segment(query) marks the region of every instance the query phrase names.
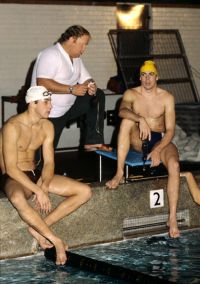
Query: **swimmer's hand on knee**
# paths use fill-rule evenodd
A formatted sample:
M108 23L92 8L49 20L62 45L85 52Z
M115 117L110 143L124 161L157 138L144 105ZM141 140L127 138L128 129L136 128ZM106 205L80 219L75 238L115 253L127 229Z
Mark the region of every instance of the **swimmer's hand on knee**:
M159 165L160 163L160 153L158 151L154 150L148 154L147 159L151 159L151 166L149 167L155 167Z
M48 213L51 211L51 204L48 194L44 192L41 190L36 193L37 201L39 205L40 209L41 212Z

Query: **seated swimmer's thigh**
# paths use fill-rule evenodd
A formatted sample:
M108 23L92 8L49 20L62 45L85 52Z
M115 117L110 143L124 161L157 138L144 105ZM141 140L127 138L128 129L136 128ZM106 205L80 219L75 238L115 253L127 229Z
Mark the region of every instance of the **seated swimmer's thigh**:
M82 191L87 185L69 177L67 177L59 175L54 175L54 176L49 186L49 192L59 195L64 196L70 196L77 193L78 191Z
M32 196L33 193L31 191L24 187L16 181L8 177L5 182L3 190L9 199L13 194L21 195L28 199Z
M169 158L173 158L178 161L179 160L179 156L177 148L173 143L171 143L167 145L161 152L161 159L164 164L166 164L169 159Z
M133 127L131 131L130 138L130 143L131 147L133 150L141 152L142 150L142 141L139 136L139 131L138 127Z

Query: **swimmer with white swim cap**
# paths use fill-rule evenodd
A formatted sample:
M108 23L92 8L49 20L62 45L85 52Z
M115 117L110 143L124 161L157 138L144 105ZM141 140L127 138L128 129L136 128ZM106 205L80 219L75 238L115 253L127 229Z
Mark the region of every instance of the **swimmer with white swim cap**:
M63 265L67 260L67 253L66 255L67 246L65 242L52 231L50 227L74 211L91 198L91 189L88 185L75 180L71 178L57 175L54 174L55 163L54 162L54 150L53 146L54 134L54 128L48 117L52 107L51 102L51 94L44 86L34 86L28 89L25 100L28 105L28 109L24 112L10 118L3 126L3 130L0 131L0 165L2 173L0 181L0 186L13 206L18 212L23 221L28 225L28 230L32 237L35 238L42 249L46 249L55 246L56 254L56 265ZM42 150L43 166L41 170L37 168L35 160L35 153L41 146ZM49 197L49 192L63 197L61 202L57 204L56 209L52 208L51 201ZM27 201L33 197L33 206ZM41 218L40 213L44 213Z
M52 93L47 90L44 86L33 86L31 87L27 90L27 92L25 98L26 103L28 104L28 103L40 100L49 99L51 98Z

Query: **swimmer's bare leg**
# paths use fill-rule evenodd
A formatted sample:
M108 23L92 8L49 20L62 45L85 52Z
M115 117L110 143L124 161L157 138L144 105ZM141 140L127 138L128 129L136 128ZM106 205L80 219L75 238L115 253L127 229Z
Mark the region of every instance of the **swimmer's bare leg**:
M165 147L161 152L161 159L163 162L168 171L168 176L167 191L169 207L169 217L167 223L168 228L169 226L169 236L173 238L176 238L180 236L180 231L179 231L176 217L178 198L179 194L180 180L180 168L178 158L178 152L176 146L171 143Z
M56 252L56 264L61 265L65 264L67 258L65 250L65 245L61 239L60 239L53 233L45 222L41 217L37 211L31 207L27 200L32 196L32 192L26 189L20 184L16 180L8 179L6 184L4 188L4 192L5 192L9 200L16 209L18 213L21 218L28 226L32 228L40 234L44 239L35 234L30 230L34 236L38 239L43 246L45 238L47 240L55 246Z
M43 250L53 247L53 244L50 242L36 231L33 228L29 227L28 230L31 235L36 239L39 245Z
M106 187L110 189L115 189L117 188L119 184L123 182L123 170L121 170L119 169L114 177L110 180L106 182Z
M179 231L177 222L176 218L171 218L171 219L169 218L167 222L167 226L169 227L169 236L172 238L176 238L180 237L180 231Z
M176 216L177 207L178 197L178 193L179 185L178 181L175 181L175 179L169 175L168 178L168 184L167 189L169 204L169 218L167 224L169 228L169 236L173 238L176 238L180 236L180 230L179 232Z
M182 176L186 177L189 189L194 201L198 204L200 205L200 188L193 175L191 172L184 172L180 173L180 176Z
M106 186L110 189L116 189L118 186L123 180L124 171L125 161L127 154L130 148L131 136L131 131L133 124L133 122L126 119L123 119L120 126L120 129L118 137L117 150L117 171L115 175L112 179L107 182L106 181Z
M55 235L53 233L48 226L42 219L38 213L30 206L26 200L27 199L22 199L19 204L15 205L16 208L19 214L23 221L27 223L29 226L29 232L39 241L40 245L44 248L46 247L46 244L44 244L47 240L55 246L56 252L56 264L59 265L64 265L67 260L67 258L65 250L66 246L62 240ZM35 228L33 229L30 228Z
M90 199L91 195L91 188L87 184L81 183L73 179L66 177L55 175L51 181L49 188L49 192L67 197L57 205L43 220L49 228L60 220L74 211L79 207ZM43 249L48 248L52 246L52 242L50 242L43 236L37 231L33 228L29 227L29 231L38 242ZM66 251L69 247L63 242Z

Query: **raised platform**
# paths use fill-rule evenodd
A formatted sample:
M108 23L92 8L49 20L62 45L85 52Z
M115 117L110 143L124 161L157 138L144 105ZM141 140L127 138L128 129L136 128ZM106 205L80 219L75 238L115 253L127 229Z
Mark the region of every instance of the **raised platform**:
M81 207L69 216L63 219L53 227L54 232L67 242L70 248L92 244L114 241L122 239L128 235L124 233L130 231L133 236L143 235L148 234L152 235L158 232L167 232L166 224L168 211L168 205L166 192L167 178L157 178L147 181L135 181L129 184L120 185L117 190L108 190L105 186L98 183L92 184L93 191L93 195L90 201ZM32 254L36 248L34 239L29 234L27 230L27 226L20 218L17 212L4 196L0 201L0 220L1 224L0 245L0 259ZM181 178L181 184L180 197L178 205L179 226L182 228L200 227L200 206L194 203L189 192L185 178ZM160 198L156 201L159 206L152 207L151 200L152 194ZM61 197L51 196L53 206L63 199ZM137 231L134 225L137 220ZM163 205L161 196L163 190Z

